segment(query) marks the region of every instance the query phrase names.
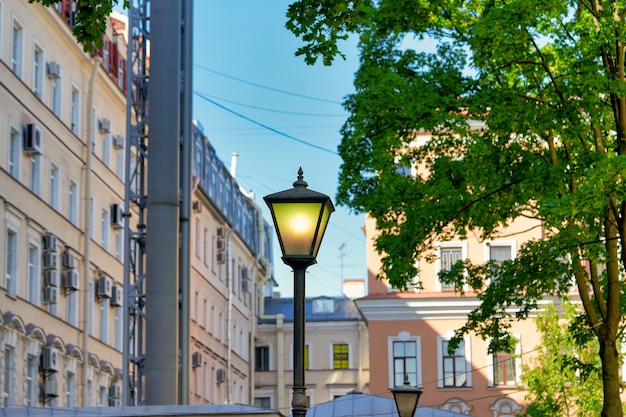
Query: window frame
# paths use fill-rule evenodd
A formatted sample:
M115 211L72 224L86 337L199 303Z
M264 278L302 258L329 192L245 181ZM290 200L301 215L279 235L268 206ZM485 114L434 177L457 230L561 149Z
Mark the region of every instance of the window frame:
M513 336L516 340L514 353L508 354L500 352L488 354L487 360L488 378L488 387L493 388L514 388L521 383L522 366L521 349L521 335L517 333L513 334ZM512 381L505 380L504 383L496 383L495 379L495 359L496 355L506 355L510 356L509 360L513 362L514 377ZM486 340L489 344L490 339Z
M331 362L333 370L346 370L351 369L351 357L350 352L351 348L350 343L344 342L338 342L336 343L332 343L330 347L331 349ZM337 348L341 349L345 348L345 352L339 351L338 353ZM343 357L345 353L345 359Z
M5 271L4 287L6 290L6 295L11 298L17 298L17 294L19 290L19 284L18 279L20 271L20 250L20 223L10 215L5 220L5 231L4 235L5 243L5 264L4 273ZM9 237L10 235L14 236L14 241L10 242ZM8 249L12 249L11 253Z
M9 175L19 181L21 176L21 172L22 138L22 132L11 123L9 123L8 151L7 158Z
M415 357L416 365L415 378L411 378L411 374L409 374L409 378L412 385L419 387L422 387L422 366L421 343L421 336L417 335L412 335L406 331L402 331L397 335L388 337L388 367L389 371L388 378L390 388L394 388L403 385L404 378L402 375L402 382L398 385L396 385L396 358L394 350L394 343L406 343L411 342L415 343Z
M467 260L468 256L467 241L451 241L447 242L440 242L436 243L435 281L435 288L436 292L454 292L454 287L448 288L444 287L438 277L439 272L443 270L441 263L441 250L446 249L461 248L461 256L460 260ZM464 290L466 291L469 289L467 285L464 285Z
M80 136L81 122L81 93L79 89L76 85L72 83L71 85L70 100L70 129L76 136Z
M61 172L59 165L54 162L50 162L49 179L49 203L52 208L58 212L60 209L60 204Z
M271 370L271 345L261 345L259 346L255 346L255 362L254 364L255 368L255 372L267 372ZM260 363L259 361L260 354L263 360Z
M25 29L23 23L13 14L11 22L11 40L10 47L11 45L10 66L11 70L18 78L23 79L24 47ZM18 29L18 36L16 39L16 29Z
M30 156L29 161L29 188L34 195L41 196L41 170L42 158L40 154L35 154Z
M33 92L38 99L42 100L44 96L44 84L46 63L45 56L45 52L42 46L35 39L33 45L33 71L32 88Z
M437 348L438 382L438 388L443 389L465 389L472 388L472 372L471 349L471 339L469 335L465 335L463 339L463 355L465 367L465 385L456 386L456 380L457 376L455 358L460 357L457 355L450 357L446 350L444 353L444 344L450 341L454 335L454 332L450 332L444 336L437 336ZM454 385L445 385L445 370L444 359L446 358L453 358L455 366L453 377L454 377Z

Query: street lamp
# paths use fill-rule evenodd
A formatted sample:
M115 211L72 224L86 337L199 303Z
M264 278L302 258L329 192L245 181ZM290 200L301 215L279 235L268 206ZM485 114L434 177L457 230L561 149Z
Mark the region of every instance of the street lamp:
M293 347L294 365L294 376L292 406L292 417L306 416L308 405L306 394L304 373L305 327L305 274L307 267L316 263L316 257L331 214L334 210L333 203L327 195L307 189L308 185L303 179L303 172L301 167L298 172L297 181L292 184L294 188L265 196L264 200L269 207L277 234L283 256L282 261L294 270L294 343Z
M419 401L422 391L414 386L410 385L409 379L406 373L404 379L404 384L391 390L393 394L398 412L399 417L413 417Z

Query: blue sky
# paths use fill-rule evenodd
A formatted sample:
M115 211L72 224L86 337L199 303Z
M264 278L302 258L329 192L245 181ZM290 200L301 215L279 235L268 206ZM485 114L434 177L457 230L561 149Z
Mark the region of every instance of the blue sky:
M341 139L339 130L347 116L340 103L347 94L353 91L353 77L357 68L356 41L345 44L343 50L348 57L346 61L338 60L332 67L306 65L301 57L294 57L300 41L285 28L285 13L290 1L274 0L195 0L194 5L194 116L204 127L205 133L216 149L220 158L229 166L232 153L238 153L237 180L240 185L255 193L255 202L263 208L266 219L272 222L262 196L291 187L301 165L310 189L325 193L335 199L340 158L335 151ZM348 209L336 205L337 210L332 217L318 257L318 263L308 269L306 290L307 296L340 295L342 279L367 278L365 239L361 229L364 224L364 216L351 214ZM282 296L293 296L293 273L280 259L280 249L275 241L275 276ZM343 259L340 248L343 244Z

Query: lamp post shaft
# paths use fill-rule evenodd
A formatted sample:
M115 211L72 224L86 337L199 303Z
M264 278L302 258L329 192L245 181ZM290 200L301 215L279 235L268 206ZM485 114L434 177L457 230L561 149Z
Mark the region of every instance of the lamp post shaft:
M294 352L294 373L292 405L292 417L302 417L306 416L308 405L308 401L306 395L305 378L304 374L305 370L305 311L306 307L305 300L305 276L306 266L298 265L293 265L294 275L294 342L293 346Z

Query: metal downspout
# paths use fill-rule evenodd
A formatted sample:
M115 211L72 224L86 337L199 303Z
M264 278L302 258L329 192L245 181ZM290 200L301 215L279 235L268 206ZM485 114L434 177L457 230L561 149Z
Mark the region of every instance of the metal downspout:
M231 238L232 230L229 231L226 237L226 269L227 291L227 316L226 320L227 334L227 338L226 342L227 346L226 371L226 404L232 404L232 391L231 384L232 374L231 370L232 362L232 314L233 302L232 298L233 278L233 272L231 266Z

